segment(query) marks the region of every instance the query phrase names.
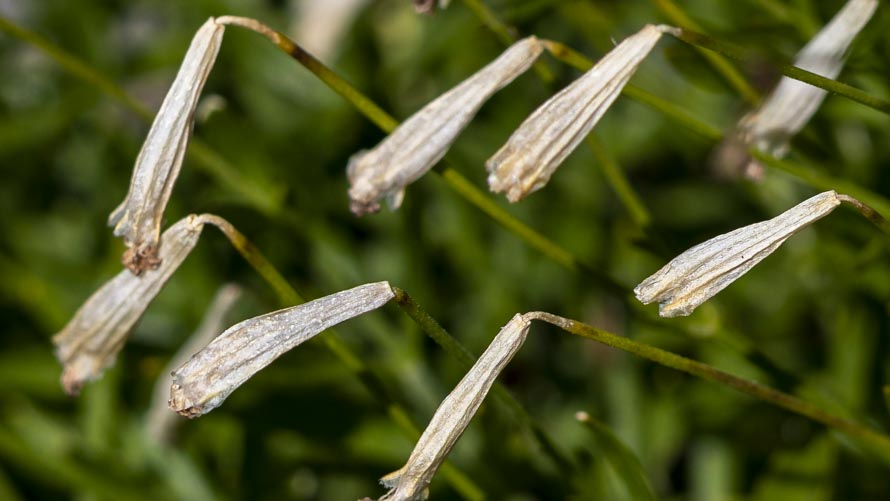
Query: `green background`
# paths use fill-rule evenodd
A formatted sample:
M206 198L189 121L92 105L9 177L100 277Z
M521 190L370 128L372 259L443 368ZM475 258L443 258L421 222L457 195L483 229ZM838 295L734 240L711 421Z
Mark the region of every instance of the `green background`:
M890 423L881 387L888 382L890 289L888 238L845 207L800 234L688 318L664 320L632 299L632 288L679 252L714 235L776 215L820 190L769 167L761 183L717 176L711 161L716 144L644 105L620 97L595 130L653 216L650 228L640 229L608 185L591 150L582 144L543 189L515 206L492 194L499 205L584 261L614 277L621 287L555 263L458 196L434 173L409 187L402 208L358 219L348 212L345 166L351 154L374 146L385 134L293 60L252 32L229 27L203 96L217 96L223 107L196 123L195 136L224 158L241 178L233 184L188 156L166 214L169 224L190 213L211 212L227 218L252 241L299 291L312 298L380 279L402 288L477 356L514 313L541 309L664 348L790 393L881 431ZM107 214L122 200L148 124L99 88L74 76L25 40L3 32L0 36L0 390L0 499L352 499L383 494L375 480L405 463L414 443L388 416L381 402L316 339L279 359L204 418L181 422L169 447L146 441L143 430L152 388L168 360L199 323L217 288L235 281L246 291L227 324L280 307L275 294L214 229L207 228L197 247L138 324L115 367L73 399L63 395L50 340L94 290L120 270L121 243L106 225ZM573 419L579 409L602 421L638 459L655 494L664 499L881 499L890 496L886 461L819 424L722 387L536 323L524 347L500 379L576 464L569 470L555 466L526 430L497 405L484 405L449 458L492 499L631 499L636 487L625 482L615 446ZM234 14L254 17L298 39L296 8L289 1L134 1L0 0L1 16L48 39L156 111L195 30L211 15ZM368 2L325 62L395 117L403 119L501 53L503 46L461 0L433 16L417 16L407 0ZM742 45L757 57L737 67L753 87L764 93L778 80L776 61L787 61L843 4L837 1L693 0L677 2L710 36ZM421 426L466 371L393 305L337 327L349 346L381 374ZM881 193L890 194L890 117L841 97L831 96L792 145L791 162ZM486 1L486 6L519 31L563 42L594 59L648 22L672 22L654 1ZM665 36L632 82L726 132L750 107L692 47ZM548 85L530 71L488 101L447 156L451 166L486 191L484 162L534 108L580 73L546 55L541 58L557 79ZM840 80L880 97L890 98L890 18L882 5L854 45ZM440 473L431 484L432 499L460 498Z

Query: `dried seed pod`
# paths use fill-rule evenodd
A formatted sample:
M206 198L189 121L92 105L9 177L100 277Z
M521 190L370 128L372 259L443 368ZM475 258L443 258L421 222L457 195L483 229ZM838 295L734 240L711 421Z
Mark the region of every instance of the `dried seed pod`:
M146 433L156 443L169 443L171 432L176 423L182 420L169 411L167 404L171 382L170 373L205 346L224 330L224 320L242 294L241 288L234 284L227 284L219 289L212 301L200 325L170 360L158 379L154 386L151 404L147 414L146 425Z
M510 202L515 202L546 185L554 171L591 130L614 101L639 66L663 34L676 28L648 25L637 33L627 38L607 54L590 70L543 104L525 120L502 147L486 162L489 188L494 192L505 192Z
M157 114L137 159L126 199L110 215L108 224L114 226L114 235L122 237L129 249L123 256L124 263L135 275L158 266L158 241L165 208L180 170L192 130L193 118L199 97L217 55L222 39L224 28L211 17L196 33L184 58L180 69Z
M750 112L741 119L736 131L718 151L717 161L727 165L717 165L722 170L732 172L739 163L736 159L741 158L748 162L745 171L750 178L759 178L762 168L757 162L748 158L747 154L738 154L737 149L751 146L777 157L783 157L788 153L790 139L802 129L820 107L827 94L825 90L791 78L784 77L757 110ZM871 18L878 5L878 0L850 0L835 16L795 57L793 65L827 78L835 78L842 69L849 46Z
M171 409L187 417L198 417L216 408L238 387L281 355L336 324L380 307L395 296L388 282L379 282L360 286L293 307L248 319L229 328L172 373L173 380L168 404Z
M688 316L694 309L726 287L779 247L789 237L831 212L841 201L833 190L814 196L770 220L753 224L713 238L689 249L672 260L657 272L638 285L634 290L636 297L644 304L659 301L659 314L663 317Z
M543 50L540 42L534 37L529 37L515 43L496 59L457 86L435 99L409 118L372 150L359 152L350 159L347 171L350 187L351 210L358 215L379 211L379 200L386 198L391 208L397 208L401 203L405 187L421 177L442 158L461 132L489 98L529 68Z
M518 313L505 325L473 366L439 407L416 445L405 466L381 479L383 485L391 489L381 500L413 500L425 498L428 485L442 463L466 428L496 379L525 341L532 320Z
M66 326L53 338L57 357L63 365L62 384L68 394L76 394L85 382L96 379L104 370L112 365L132 328L164 285L197 243L203 226L198 216L191 215L171 226L162 236L163 240L158 248L159 267L138 276L124 269L92 295L76 313Z

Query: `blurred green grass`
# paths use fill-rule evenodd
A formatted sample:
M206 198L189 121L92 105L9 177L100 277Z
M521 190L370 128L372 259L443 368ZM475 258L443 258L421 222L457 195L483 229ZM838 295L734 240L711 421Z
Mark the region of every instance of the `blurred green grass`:
M122 197L147 126L138 117L18 39L0 36L0 235L0 308L5 327L0 346L0 498L352 499L382 493L375 479L401 466L413 447L349 373L316 342L282 357L204 419L183 422L172 449L145 442L140 432L154 382L165 363L199 322L215 290L229 280L244 284L248 292L231 322L276 308L276 297L219 235L209 231L139 324L114 369L75 400L63 396L49 340L97 286L118 271L121 247L104 222ZM287 190L279 210L262 212L189 158L172 196L169 221L193 212L220 213L247 235L298 289L322 295L369 281L388 280L404 289L477 355L515 311L546 310L663 347L800 395L824 407L884 430L890 424L881 389L888 381L890 277L886 239L850 210L839 211L794 239L688 319L666 321L603 285L551 262L451 192L440 179L428 175L409 189L402 209L356 220L349 214L344 171L349 154L377 143L382 133L285 55L252 33L229 29L204 95L221 96L226 106L197 125L195 136L221 155L253 186ZM494 499L626 499L629 495L590 434L572 416L582 408L606 424L639 459L657 495L671 499L878 499L890 496L882 462L816 424L728 390L538 326L501 379L582 467L568 474L556 471L521 429L493 406L485 406L450 458ZM617 276L629 289L679 251L718 233L770 217L814 192L789 175L771 170L762 184L718 181L707 166L714 145L637 102L621 98L597 127L597 135L643 197L663 246L657 253L640 247L634 224L601 175L592 152L579 147L544 190L506 209L568 250ZM1 15L52 40L125 89L150 109L156 109L194 31L210 15L235 14L255 17L299 39L290 1L44 2L0 3ZM502 46L459 1L433 17L416 17L407 1L383 0L362 9L329 64L396 117L402 119L497 55ZM346 341L400 391L416 421L424 423L464 371L394 307L338 327ZM778 78L767 61L791 56L843 3L798 0L782 5L795 15L782 17L771 0L677 2L709 34L764 54L764 64L738 68L761 93ZM791 159L890 195L888 117L842 98L831 96L798 139ZM521 31L564 42L595 59L646 22L667 21L650 2L492 1L486 4ZM726 131L745 110L745 102L690 47L665 38L632 82ZM486 105L449 154L458 170L479 187L485 187L484 161L533 108L578 73L548 58L558 84L549 87L530 73L499 93ZM888 98L887 13L880 10L855 44L840 80ZM767 356L779 370L760 367L740 354L740 340ZM431 485L434 500L457 496L440 475Z

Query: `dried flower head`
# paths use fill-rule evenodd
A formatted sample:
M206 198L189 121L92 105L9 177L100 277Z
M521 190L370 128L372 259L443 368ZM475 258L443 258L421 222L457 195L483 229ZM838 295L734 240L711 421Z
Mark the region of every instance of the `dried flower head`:
M627 38L605 56L590 70L543 104L525 120L502 147L486 163L489 187L494 192L505 192L510 202L515 202L546 185L555 170L593 128L619 94L639 66L663 34L675 29L667 26L647 25L639 32Z
M386 281L359 286L299 305L246 320L229 328L172 373L173 380L168 404L171 409L187 417L198 417L216 408L238 387L281 355L336 324L380 307L396 295Z
M744 150L745 146L751 146L777 157L783 157L788 153L790 139L802 129L820 107L827 94L824 90L792 78L784 77L757 110L750 112L741 119L735 133L728 138L717 154L718 168L731 173L738 165L743 165L748 177L760 178L763 168L757 162L749 158ZM849 46L871 18L878 5L878 0L850 0L835 16L795 57L793 65L827 78L835 78L842 69ZM745 162L738 162L739 157Z
M659 301L659 314L663 317L688 316L694 309L726 287L779 247L789 237L831 212L841 201L838 194L832 190L814 196L770 220L753 224L713 238L682 253L633 289L636 296L643 304Z
M92 295L68 323L53 339L57 357L63 365L62 385L69 394L76 394L85 382L96 379L104 370L112 365L132 328L164 285L197 243L204 223L197 216L191 215L171 226L162 236L163 240L157 249L157 254L160 264L158 268L137 276L124 269Z
M415 447L405 466L381 479L381 483L391 490L380 500L413 500L425 498L428 485L442 463L466 428L496 379L525 341L532 320L518 313L501 330L470 370L440 405Z
M481 107L493 94L516 78L530 67L542 51L541 43L534 37L529 37L515 43L496 59L457 86L435 99L405 121L391 134L372 150L359 152L352 157L347 168L347 174L350 184L349 194L351 202L351 210L358 215L379 211L379 200L386 198L391 208L397 208L401 203L405 187L422 176L442 158L461 132Z
M163 214L181 167L193 125L193 118L200 94L215 60L223 35L224 27L211 17L196 33L184 58L179 71L152 125L137 159L126 199L109 216L109 225L114 225L114 235L123 237L128 249L123 258L124 263L135 275L159 265L158 246Z

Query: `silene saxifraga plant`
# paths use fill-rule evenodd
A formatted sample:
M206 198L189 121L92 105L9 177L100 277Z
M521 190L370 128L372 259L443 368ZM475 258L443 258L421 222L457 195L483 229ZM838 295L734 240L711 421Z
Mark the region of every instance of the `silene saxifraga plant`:
M434 478L490 392L506 393L495 381L526 341L534 321L549 323L567 332L611 346L674 369L720 383L823 424L886 452L890 449L890 438L865 426L823 411L804 401L693 360L547 312L516 313L493 338L479 358L475 360L403 291L385 281L367 283L305 302L262 255L230 222L213 214L189 215L160 231L187 150L201 93L220 50L226 26L235 25L257 32L305 66L369 117L388 117L376 105L284 35L253 19L222 16L208 19L195 34L138 155L126 198L108 219L127 248L123 258L124 268L91 296L53 340L62 369L62 386L72 395L112 366L140 317L197 244L205 224L216 227L276 291L286 307L244 320L224 329L222 317L237 294L230 289L219 296L196 340L185 347L157 384L148 427L158 440L170 441L171 422L161 414L161 402L180 415L195 419L219 407L240 387L282 355L316 337L327 340L333 351L372 392L381 386L378 374L329 331L339 324L394 303L466 367L466 373L436 408L402 467L380 479L387 491L380 499L409 500L426 498ZM435 168L489 99L539 62L545 50L560 59L567 53L560 42L531 35L512 41L498 56L392 128L380 144L351 156L343 178L350 211L356 215L374 214L385 200L392 209L399 208L408 186ZM483 165L489 189L515 203L544 188L560 166L593 130L665 35L684 41L702 38L685 28L647 23L612 47L580 76L539 105ZM870 202L882 199L847 183L835 186L820 183L818 192L772 218L717 235L676 256L632 289L642 304L658 303L661 317L686 316L741 277L793 236L847 203L890 236L890 227ZM721 148L735 148L749 161L748 174L753 177L755 149L775 160L789 153L791 141L819 109L827 90L785 76L761 104L739 121ZM877 9L877 0L850 0L793 59L796 67L832 79L840 73L847 51ZM551 244L490 201L481 190L459 183L461 196L541 248ZM559 450L521 404L503 397L556 465L566 463ZM395 398L384 403L410 435L415 426ZM448 2L413 2L424 14L447 7Z

